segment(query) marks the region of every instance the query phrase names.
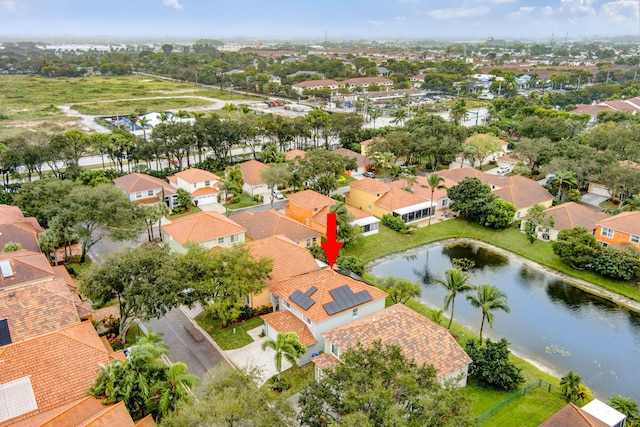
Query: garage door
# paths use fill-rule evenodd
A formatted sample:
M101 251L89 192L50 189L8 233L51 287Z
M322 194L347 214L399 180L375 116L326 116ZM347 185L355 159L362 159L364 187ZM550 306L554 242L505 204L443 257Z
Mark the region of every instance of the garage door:
M199 206L212 203L216 203L218 201L217 198L217 194L214 195L206 196L196 199L198 200L198 204Z
M589 192L597 195L609 197L611 196L609 189L605 186L601 184L597 184L591 183L590 186Z

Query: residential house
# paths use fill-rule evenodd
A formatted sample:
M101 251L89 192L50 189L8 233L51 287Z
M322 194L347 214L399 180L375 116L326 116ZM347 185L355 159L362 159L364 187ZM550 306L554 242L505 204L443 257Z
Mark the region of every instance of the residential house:
M315 244L320 244L322 233L291 218L276 210L270 210L258 213L246 212L234 215L231 218L234 222L246 229L246 237L248 241L259 240L278 235L283 235L300 246L306 248L310 247Z
M171 210L178 205L175 188L166 181L141 173L132 173L119 177L113 180L114 184L122 189L129 198L130 201L140 204L154 204L164 200Z
M289 202L285 209L285 214L298 221L326 235L327 215L330 211L330 207L337 203L337 201L312 190L303 190L305 191L290 194L288 198ZM347 209L352 215L354 219L350 224L362 226L362 231L365 236L377 233L379 220L370 213L368 213L347 204Z
M388 183L389 186L407 190L416 195L428 200L432 198L431 189L428 184L428 178L424 176L417 176L415 182L410 185L406 180L401 179ZM447 189L458 183L443 176L444 180L439 184L444 188L437 188L434 190L433 197L434 211L448 209L450 201L447 193Z
M256 160L250 160L240 164L239 166L242 173L244 182L243 187L243 191L244 191L252 196L259 194L267 196L269 194L270 188L263 180L261 176L262 172L269 167L263 163Z
M322 334L324 340L324 353L311 359L316 366L316 379L321 380L322 370L339 364L342 352L355 347L360 343L366 347L379 340L385 345L399 346L406 358L414 360L418 365L433 365L437 372L436 376L439 381L455 381L458 387L466 386L468 366L472 361L448 330L433 322L402 304L398 303L383 310L362 317Z
M459 168L439 171L438 174L458 185L463 180L468 177L476 178L480 180L482 184L490 186L492 190L503 187L501 183L504 178L499 176L488 174L478 169L467 167Z
M255 308L271 304L270 295L270 290L273 284L279 281L287 279L311 272L321 269L318 263L312 256L310 251L304 248L282 235L277 235L249 242L247 246L254 258L258 259L262 257L266 257L272 259L273 263L273 268L271 272L271 277L267 282L264 290L260 294L247 296L247 305Z
M575 427L624 427L626 416L595 398L581 409L573 403L569 403L551 417L542 423L539 427L564 427L568 426Z
M567 202L556 206L551 207L545 210L546 217L553 217L554 221L554 225L548 229L543 229L537 230L537 236L543 240L547 240L556 241L559 232L565 229L576 227L583 227L593 234L595 231L597 222L611 217L612 216L603 212L599 212L580 204L573 202ZM525 230L527 220L526 215L521 224L521 230Z
M16 243L20 245L20 249L33 253L41 253L38 236L43 230L35 217L25 217L20 209L15 206L0 204L0 248L4 248L9 243Z
M360 154L348 149L344 148L340 148L334 151L334 152L348 158L353 158L356 160L357 168L355 171L345 171L345 175L346 174L350 176L353 174L360 175L365 172L371 170L373 164L372 160Z
M99 364L108 364L112 358L125 359L122 352L114 352L107 343L100 339L91 322L80 323L0 347L0 358L2 365L0 372L0 395L5 396L0 401L0 427L12 425L37 425L52 418L86 396L86 392L95 380Z
M333 92L331 93L337 92L338 89L344 85L332 79L324 79L322 80L309 80L293 84L292 89L301 94L306 90L329 89Z
M214 247L228 247L245 241L245 235L246 229L220 213L213 211L203 211L174 220L172 223L162 225L161 230L164 242L174 251L178 253L186 253L185 246L187 242L193 242L205 248L210 249Z
M330 269L326 269L304 274L274 283L270 288L272 306L279 310L263 316L265 333L268 337L275 340L278 334L295 331L303 344L307 347L307 352L300 359L300 364L307 364L313 355L324 349L323 333L344 325L353 320L380 311L384 308L387 293L377 288L338 273Z
M386 90L393 87L393 81L387 78L376 76L371 77L359 77L351 78L341 82L344 86L352 90L360 88L365 89L374 84Z
M369 154L369 148L371 144L375 141L381 140L385 140L384 139L380 137L376 137L363 141L360 142L361 153L360 154L364 156L368 156Z
M190 193L194 201L201 205L218 202L218 190L217 186L221 179L216 175L210 172L196 168L190 168L168 177L170 183L175 189L182 188Z
M501 199L512 204L516 207L515 220L525 217L532 207L539 204L547 208L551 207L553 202L553 195L549 192L537 182L528 178L516 175L502 179L499 183L502 187L492 191L492 193Z
M365 179L351 183L351 188L347 198L347 204L371 213L381 219L384 215L388 214L402 218L405 223L412 223L427 219L431 216L435 216L435 206L431 206L431 201L396 187L371 178L365 178Z
M610 188L606 185L602 183L595 181L590 181L588 188L588 193L594 194L608 198L614 197L618 196L618 188ZM619 166L623 168L632 169L640 169L640 164L629 160L619 161Z
M67 281L71 278L66 274L61 274L60 270L52 267L43 253L24 250L13 252L0 252L0 289L11 289L15 287L35 283L44 282L58 278L68 285L72 286L74 284Z
M426 75L427 74L421 73L410 77L409 79L411 83L414 88L420 88L425 83L425 79Z
M621 249L630 246L640 250L640 211L632 211L628 212L623 212L609 218L597 222L595 236L598 241L604 246L612 246Z
M496 161L498 157L502 156L507 152L509 143L493 135L487 134L474 134L469 137L465 140L465 144L469 144L472 142L476 142L479 144L487 144L493 141L497 144L499 148L494 152L487 155L482 159L482 164L486 164L491 161ZM475 159L479 161L481 159Z

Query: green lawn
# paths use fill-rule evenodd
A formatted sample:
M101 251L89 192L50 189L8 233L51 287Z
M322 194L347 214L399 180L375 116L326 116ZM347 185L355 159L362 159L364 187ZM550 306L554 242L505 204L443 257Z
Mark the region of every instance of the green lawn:
M211 105L211 102L203 99L195 98L163 98L161 99L129 100L103 102L95 102L84 104L75 104L70 107L83 114L94 115L128 115L135 111L165 111L173 109L184 109L186 108Z
M253 340L247 333L247 331L261 326L264 322L260 317L256 317L221 330L221 325L219 321L212 319L205 311L195 318L196 322L210 335L223 350L230 350L240 348L253 342Z
M227 209L232 210L239 209L241 208L253 206L256 204L253 200L252 196L248 194L243 192L241 196L241 198L240 202L228 205Z
M189 209L189 210L183 213L171 215L167 215L167 219L172 221L190 215L194 214L198 212L201 212L201 209L197 207L193 206Z
M303 390L314 383L315 379L314 374L314 363L309 363L299 368L293 367L282 372L282 378L286 380L291 387L290 389L281 393L279 397L280 398L286 399ZM263 388L268 388L268 383L264 383Z
M576 278L582 279L640 302L640 289L630 282L621 282L605 278L589 271L576 270L565 264L553 253L551 243L538 240L531 244L526 238L525 234L520 232L515 226L504 230L493 230L459 218L434 223L430 226L417 229L414 234L404 235L393 231L381 224L378 234L364 238L344 249L342 254L355 256L366 262L374 260L384 256L448 238L473 238L506 250Z
M482 423L482 427L533 427L537 426L557 412L567 404L559 395L547 392L541 388L535 388L524 396L520 396L496 414Z

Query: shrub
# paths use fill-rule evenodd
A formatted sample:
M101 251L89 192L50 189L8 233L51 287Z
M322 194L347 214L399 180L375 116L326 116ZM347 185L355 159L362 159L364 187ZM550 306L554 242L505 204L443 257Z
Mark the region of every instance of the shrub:
M286 379L275 376L275 377L269 380L269 387L272 391L280 393L289 389L289 385Z
M622 251L609 247L601 249L593 262L593 269L599 274L607 277L629 281L634 279L640 277L640 260L638 260L638 253L631 251Z
M238 196L233 196L231 199L231 203L234 204L236 204L240 202L241 200L241 196L237 195Z
M515 390L519 385L525 381L520 369L508 360L510 352L508 346L509 342L503 338L498 342L492 342L489 338L485 341L484 345L480 345L473 339L468 340L465 345L465 350L473 361L469 366L469 376L474 378L483 384L500 389L507 390Z
M337 259L336 262L340 267L350 271L355 274L362 276L365 271L365 264L359 259L353 256L340 255Z
M383 225L384 225L395 231L399 232L402 234L406 234L410 232L410 227L399 217L394 216L389 214L383 215L382 221Z

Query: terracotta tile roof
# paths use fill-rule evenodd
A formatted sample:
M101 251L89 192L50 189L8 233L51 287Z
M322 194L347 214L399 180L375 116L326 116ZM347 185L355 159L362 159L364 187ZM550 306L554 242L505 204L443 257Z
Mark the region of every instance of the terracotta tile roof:
M0 224L0 251L9 242L19 243L22 249L35 252L40 252L40 247L39 247L37 231L28 223L13 223L9 224Z
M32 229L38 233L43 231L37 220L33 217L25 217L22 212L18 207L4 204L0 204L0 224L11 224L23 226L26 229Z
M165 188L166 194L172 194L175 192L169 183L161 179L142 173L131 173L114 179L113 182L127 193L130 194L150 190L155 190Z
M571 114L587 114L591 115L595 117L602 111L615 111L614 109L606 105L579 104L575 110L570 111Z
M367 291L374 301L385 298L388 294L377 288L338 273L329 269L324 269L276 282L271 287L271 293L284 299L294 306L302 313L315 323L318 323L331 317L322 305L335 301L329 291L342 286L348 286L354 294L363 291ZM306 310L294 303L289 297L296 289L304 293L313 286L317 288L311 298L316 302ZM348 308L351 309L363 305L361 304Z
M381 196L375 203L375 205L392 211L421 204L428 202L428 199L421 197L410 192L399 188L390 187L390 191Z
M293 202L299 205L312 209L321 208L335 204L335 200L329 197L316 192L312 190L305 190L300 192L289 194L288 197L289 203Z
M466 168L460 168L448 170L443 170L438 172L440 175L453 181L457 184L467 177L474 177L479 179L483 184L491 186L500 187L505 186L501 182L503 178L493 175L491 175L474 168L464 167Z
M304 241L315 237L319 240L321 233L299 222L294 220L278 211L270 210L255 214L250 212L233 215L231 219L238 224L246 228L246 235L254 240L258 240L277 235L283 235L295 242Z
M334 153L342 155L349 158L355 158L357 163L358 167L364 167L372 164L373 162L369 158L351 150L343 148L339 148L334 151Z
M152 197L148 197L140 199L137 199L133 202L138 205L145 204L154 204L159 202L161 198L161 196L154 196Z
M110 355L90 322L83 322L73 326L23 341L0 347L0 358L3 362L0 372L0 385L29 375L38 409L0 424L3 427L82 398L96 377L99 363L109 363Z
M0 317L8 319L9 329L12 341L14 343L80 323L80 318L76 306L80 301L77 296L72 295L68 288L63 282L54 280L6 289L0 290Z
M352 182L350 185L351 189L355 188L369 193L378 195L378 197L382 196L386 192L390 191L391 187L387 184L381 181L371 178L364 178L364 179L357 181Z
M0 274L0 288L7 288L18 285L46 280L55 277L55 273L44 254L30 251L21 250L16 252L0 252L0 261L9 261L13 273L10 277L5 277Z
M336 358L333 354L327 353L322 353L315 357L312 357L311 360L317 367L323 370L332 369L340 364L340 360Z
M343 350L353 347L359 342L366 346L377 340L382 340L383 344L399 346L407 358L415 360L419 364L433 365L437 369L439 379L454 373L471 363L471 359L457 343L449 331L401 304L397 304L378 312L368 315L328 332L321 334L325 339Z
M579 226L587 228L589 230L595 230L597 222L612 217L608 214L603 212L597 212L592 209L574 202L567 202L544 210L548 217L552 216L554 219L554 226L550 228L557 230L561 230Z
M423 176L416 176L417 180L411 187L413 194L421 197L427 200L431 200L431 190L427 183L427 177ZM444 180L440 183L446 188L436 189L434 192L433 197L435 201L442 199L447 197L447 189L457 184L457 182L443 176ZM391 182L387 185L401 189L407 187L407 181L402 179Z
M513 204L517 209L521 209L548 202L553 200L553 196L536 181L520 176L513 176L504 179L505 187L493 190L493 194L504 200Z
M263 257L267 257L273 259L273 269L271 273L271 280L267 283L267 287L278 281L314 271L319 270L319 266L311 254L309 250L295 244L294 242L283 236L274 236L250 242L248 246L253 256L258 258Z
M151 414L149 414L149 415L141 419L136 421L135 424L136 427L155 427L157 426L153 419Z
M285 154L285 159L288 160L295 160L296 157L304 158L306 154L306 152L302 150L296 149L288 151Z
M174 175L169 177L170 181L177 183L177 177L189 183L194 183L206 181L210 180L213 181L220 181L220 177L208 171L196 168L192 168L179 172Z
M609 218L597 222L597 225L613 229L617 231L632 235L640 236L640 211L631 211L627 212L623 212Z
M327 79L324 79L320 80L309 80L293 84L292 86L295 87L309 88L310 87L333 86L338 86L341 84L336 81L337 80Z
M583 411L573 403L569 403L558 412L538 426L542 427L608 427L608 425L589 414Z
M344 81L341 83L352 85L369 84L373 83L382 84L393 84L393 81L389 79L377 76L371 77L361 77L351 78Z
M314 214L313 218L314 222L319 224L323 226L323 233L326 232L327 219L327 215L330 211L331 206L326 206ZM353 207L354 206L345 205L347 209L353 216L353 221L356 221L360 219L369 218L373 217L373 215L360 209Z
M217 238L239 233L244 233L246 229L220 213L213 211L203 211L175 220L170 224L162 225L162 229L180 244L184 244L188 241L199 243L209 241Z
M640 164L629 160L623 160L625 161L620 161L619 164L622 167L629 168L640 169Z
M318 342L311 333L305 323L287 310L281 310L261 316L261 317L267 324L279 333L296 332L301 343L308 347L314 345Z
M111 426L126 427L135 427L136 425L127 410L124 402L108 405L103 405L100 400L92 396L88 396L78 401L73 405L56 415L37 425L41 427L74 426L77 427L107 427Z
M219 189L210 187L202 187L197 189L191 193L192 197L199 197L217 194L220 192Z
M245 162L244 162L239 165L241 171L242 171L244 182L252 186L264 184L264 183L261 177L262 172L269 167L263 163L256 160L250 160Z

